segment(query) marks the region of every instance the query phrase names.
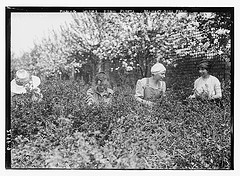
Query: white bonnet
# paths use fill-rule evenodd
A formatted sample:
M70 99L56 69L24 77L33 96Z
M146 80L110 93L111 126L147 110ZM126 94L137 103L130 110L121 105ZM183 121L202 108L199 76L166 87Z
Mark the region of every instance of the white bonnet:
M155 75L156 74L166 71L166 69L163 64L159 63L157 63L153 65L151 69L151 73Z

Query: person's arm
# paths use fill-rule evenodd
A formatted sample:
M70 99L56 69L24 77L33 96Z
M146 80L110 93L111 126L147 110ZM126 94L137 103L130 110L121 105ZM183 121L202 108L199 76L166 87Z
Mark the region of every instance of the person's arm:
M144 88L143 88L141 80L138 80L136 86L135 97L137 101L143 104L151 106L153 105L153 102L149 101L143 99L144 95Z
M88 88L86 99L86 101L88 105L93 105L94 103L94 93L91 87L89 90Z
M163 92L163 96L167 95L166 94L166 84L164 80L163 83L163 90L162 88Z
M221 84L219 80L217 78L214 85L215 96L214 94L212 97L209 98L212 99L222 98Z
M197 85L195 80L194 85L194 90L193 88L194 93L187 98L193 99L196 98L196 89Z
M113 100L112 100L114 96L114 91L112 89L108 88L107 89L108 95L107 102L106 100L107 104L111 104Z
M11 92L11 98L15 95L17 95L15 93Z
M42 99L43 95L42 94L40 88L39 89L38 87L34 89L34 93L38 94Z
M32 99L33 101L37 101L40 102L42 100L43 96L41 92L40 88L36 87L31 91L33 92Z

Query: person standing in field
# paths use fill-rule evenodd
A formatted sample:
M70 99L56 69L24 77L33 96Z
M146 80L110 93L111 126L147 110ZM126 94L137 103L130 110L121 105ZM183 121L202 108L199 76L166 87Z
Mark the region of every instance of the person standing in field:
M43 96L41 93L40 88L37 87L40 85L41 81L39 77L32 75L27 71L23 69L21 69L16 72L16 76L11 82L11 98L17 98L19 94L20 95L27 95L31 94L31 100L35 102L38 102L42 100Z
M196 79L194 83L194 87L193 91L194 91L193 95L190 95L189 98L192 99L214 100L215 100L219 101L222 97L221 83L220 82L216 77L209 74L209 72L211 69L211 65L209 61L207 60L203 60L199 65L199 72L201 76L197 79Z
M107 105L111 104L112 100L112 97L114 92L113 90L109 88L110 84L108 78L108 77L104 72L100 72L96 75L95 79L94 84L91 88L87 90L87 95L86 100L88 105L97 105L103 104Z
M165 77L166 69L163 64L159 63L157 63L151 67L151 77L139 79L136 84L135 99L139 102L149 106L153 106L154 105L154 101L165 95L166 89L166 84L163 80Z

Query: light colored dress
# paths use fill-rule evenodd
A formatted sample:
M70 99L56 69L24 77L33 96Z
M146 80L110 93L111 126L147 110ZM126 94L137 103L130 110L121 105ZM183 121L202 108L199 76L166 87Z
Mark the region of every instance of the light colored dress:
M145 78L138 80L136 86L136 90L135 97L138 98L138 97L145 100L153 101L160 98L165 92L166 90L166 83L164 81L160 81L157 88L154 88L150 86L149 82L149 78Z
M209 77L205 79L201 77L199 77L196 81L195 79L194 86L194 96L197 98L206 98L210 99L221 98L222 96L221 85L219 80L215 77L211 75L209 75Z

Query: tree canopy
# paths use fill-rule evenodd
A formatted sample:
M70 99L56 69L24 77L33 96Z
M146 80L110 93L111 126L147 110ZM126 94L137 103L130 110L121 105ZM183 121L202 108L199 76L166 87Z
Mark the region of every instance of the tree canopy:
M60 26L59 31L53 30L46 39L44 37L40 43L36 43L33 49L19 58L16 58L13 53L11 58L12 70L24 67L33 72L40 75L47 75L51 73L60 74L67 74L74 77L74 74L81 72L87 72L93 75L99 71L105 71L109 73L115 72L123 76L123 73L127 73L133 71L137 71L141 77L146 76L149 72L150 66L159 61L167 65L174 64L176 60L186 55L190 55L194 57L194 55L203 53L211 55L224 55L226 61L230 62L229 57L231 53L231 32L232 22L230 13L212 12L205 13L201 12L179 12L181 13L169 12L115 13L89 12L85 11L72 14L72 21Z

